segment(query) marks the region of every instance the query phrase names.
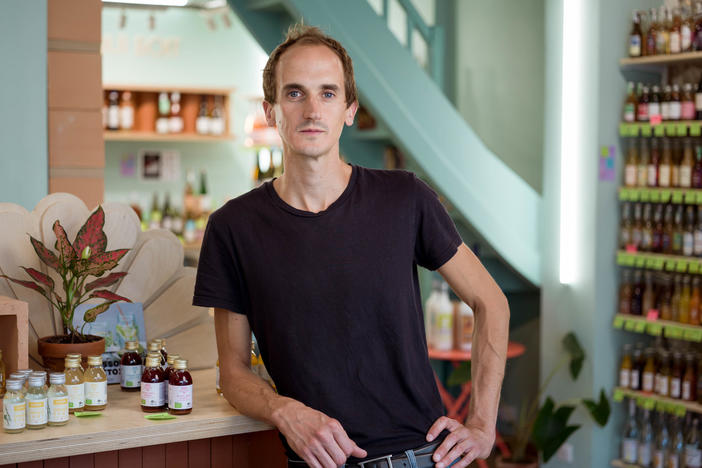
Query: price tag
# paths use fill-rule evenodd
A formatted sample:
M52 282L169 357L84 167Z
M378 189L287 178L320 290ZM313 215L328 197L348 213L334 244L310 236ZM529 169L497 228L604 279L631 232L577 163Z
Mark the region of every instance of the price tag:
M669 259L666 262L666 270L669 271L673 271L675 270L676 264L675 260Z
M671 195L671 191L669 190L661 190L660 193L660 201L666 203L670 200Z
M685 123L678 123L676 127L676 132L677 136L682 137L686 137L687 135L687 124Z
M643 202L648 202L650 199L650 191L647 189L640 189L639 191L640 197L640 201Z
M656 125L654 128L654 135L657 137L664 137L665 135L665 127L662 125ZM621 134L621 128L620 130L620 136Z
M656 400L653 398L648 397L644 399L644 405L643 405L645 409L652 410L655 408Z
M635 320L627 319L625 321L624 329L627 331L634 331L634 330L636 326L636 322Z
M614 390L613 399L615 402L622 402L625 396L624 392L620 389L619 388L615 388Z
M702 204L702 191L696 191L696 194L695 203L700 204Z
M621 265L620 266L624 265L625 260L624 260L627 255L626 253L619 251L618 253L617 251L616 261L617 265Z
M655 266L656 262L656 258L651 256L647 256L646 258L645 256L645 267L649 269L653 269Z
M647 328L647 332L649 335L656 336L660 336L662 333L663 328L662 325L655 323L649 323Z
M656 309L652 309L647 312L646 320L651 321L655 321L658 319L659 315L659 311Z
M683 330L679 327L675 326L666 326L665 329L664 333L666 338L677 339L681 339L683 334Z
M655 260L653 268L657 270L663 270L664 265L665 263L665 259L661 258L655 258Z
M633 258L634 262L632 264L638 268L642 268L646 265L647 259L647 258L641 255L638 255Z
M697 201L697 195L696 191L692 190L688 190L686 191L685 192L685 203L692 204L696 203Z
M624 324L624 318L618 315L616 315L613 321L613 327L616 329L621 329Z
M699 267L700 265L698 261L689 261L688 264L688 272L694 274L699 273Z
M629 199L629 189L625 188L621 188L619 192L619 197L620 201L628 201Z
M681 405L674 405L674 409L675 413L676 416L681 417L685 416L686 412L686 410L685 406Z
M623 122L619 124L619 133L621 137L625 137L629 136L629 124Z
M646 137L650 137L652 134L652 129L650 124L648 123L644 123L640 125L641 136Z
M665 132L667 136L676 136L676 127L675 123L671 122L664 123L665 127Z
M683 192L679 190L674 190L672 193L672 203L676 203L679 204L683 203Z
M676 265L676 271L679 272L683 273L687 271L687 266L688 262L689 261L685 260L680 259L682 260L677 260Z
M625 261L624 266L628 266L631 267L635 265L635 262L638 257L634 254L629 254L625 259Z
M702 342L702 330L694 329L686 329L684 332L684 339L689 341L698 342Z
M656 401L655 409L659 412L664 412L668 410L669 408L669 404L666 402L662 401L658 400L660 401Z
M690 136L693 137L698 137L702 135L702 124L701 126L699 122L694 122L690 124Z
M661 192L657 190L650 190L649 194L651 203L652 202L657 203L661 201Z
M636 321L635 323L634 332L639 333L644 333L646 329L646 323L643 321Z
M638 137L639 135L639 124L635 123L631 123L633 124L629 124L629 136L632 137Z

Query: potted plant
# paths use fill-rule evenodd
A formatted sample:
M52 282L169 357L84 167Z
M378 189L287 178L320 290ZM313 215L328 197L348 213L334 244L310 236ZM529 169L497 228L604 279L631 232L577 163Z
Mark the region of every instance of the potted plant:
M562 343L566 352L545 380L531 401L525 400L521 408L514 438L507 442L512 455L504 460L500 454L496 460L496 468L536 468L540 457L543 462L548 462L561 446L581 426L568 424L568 421L578 404L582 404L596 424L602 427L606 425L610 414L610 405L604 390L601 390L598 403L589 399L579 398L557 405L551 397L547 396L543 404L539 405L543 395L551 380L563 366L568 365L570 374L573 380L577 380L585 358L585 354L574 333L570 332L563 338ZM469 362L456 369L449 379L448 384L461 383L470 378Z
M59 313L63 323L63 335L43 337L38 340L38 350L43 360L44 366L57 371L63 371L63 360L67 354L76 352L85 356L103 354L105 349L105 340L101 337L82 333L85 325L77 329L72 322L77 307L91 299L103 299L103 302L87 310L84 315L84 323L94 322L99 314L104 312L115 302L121 301L132 302L127 298L103 288L113 285L128 273L116 272L103 276L117 266L120 260L130 249L106 251L107 239L103 229L105 217L102 207L98 206L80 229L72 244L68 239L66 233L59 220L54 221L53 230L56 237L55 253L38 240L30 235L30 241L39 259L58 274L61 284L57 285L52 277L33 268L22 267L33 281L12 278L5 275L0 276L22 286L33 290L45 297L53 309Z

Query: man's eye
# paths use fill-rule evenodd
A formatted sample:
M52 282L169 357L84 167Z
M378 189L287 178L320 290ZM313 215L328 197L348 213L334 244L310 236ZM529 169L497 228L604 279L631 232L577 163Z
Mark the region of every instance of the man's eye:
M299 97L300 93L299 91L295 90L291 91L290 91L288 95L291 97L296 98L294 97Z
M323 97L330 98L334 97L334 93L332 92L325 92Z

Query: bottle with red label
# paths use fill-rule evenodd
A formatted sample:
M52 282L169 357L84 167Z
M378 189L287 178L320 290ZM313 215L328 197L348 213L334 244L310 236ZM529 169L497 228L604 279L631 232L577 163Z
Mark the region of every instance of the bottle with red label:
M160 412L166 408L166 383L164 372L161 368L160 363L160 356L149 355L146 360L146 364L141 379L141 409L145 412Z
M637 109L637 120L643 122L649 122L649 104L650 100L649 87L644 85L642 89L642 92L638 102Z
M683 92L681 102L681 120L694 120L696 115L695 108L695 104L694 97L692 89L692 85L689 83L685 83L683 86Z
M134 341L129 341L125 343L126 352L122 356L120 364L120 387L122 391L133 392L139 391L142 372L142 358L138 351L138 343Z
M168 413L176 415L183 415L188 414L192 411L193 401L193 380L187 368L188 361L184 359L176 359L174 362L174 368L169 378L168 397Z

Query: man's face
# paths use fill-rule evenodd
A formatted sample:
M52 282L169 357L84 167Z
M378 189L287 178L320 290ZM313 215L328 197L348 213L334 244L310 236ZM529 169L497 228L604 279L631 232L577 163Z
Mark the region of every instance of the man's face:
M338 144L344 123L351 126L358 106L355 102L347 108L345 99L343 67L341 61L333 51L324 45L294 45L281 56L276 68L276 104L264 103L264 108L268 125L276 126L287 151L305 157L316 158L334 152L338 153Z

